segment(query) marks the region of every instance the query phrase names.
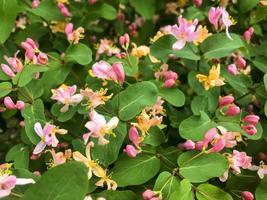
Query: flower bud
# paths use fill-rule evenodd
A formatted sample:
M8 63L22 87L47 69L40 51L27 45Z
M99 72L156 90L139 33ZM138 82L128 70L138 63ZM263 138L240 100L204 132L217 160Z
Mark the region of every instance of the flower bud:
M237 66L241 69L245 69L246 67L246 60L242 57L241 56L237 58L236 62Z
M132 126L129 130L128 134L129 138L131 141L135 146L139 146L140 141L139 140L139 135L137 130L136 127Z
M199 141L195 143L195 150L202 150L204 146L204 142L203 141Z
M132 145L126 145L126 148L123 150L128 156L134 158L132 157L136 157L136 155L140 152Z
M149 200L162 200L162 198L158 197L153 197Z
M235 64L232 64L228 65L227 69L228 73L232 74L233 75L237 75L239 73L236 65Z
M31 5L33 9L34 9L38 8L40 4L40 0L33 0Z
M238 106L234 105L230 105L228 108L228 109L224 114L227 116L234 116L239 114L240 112L240 108Z
M208 130L205 134L203 142L203 146L206 147L207 147L209 143L213 140L218 133L217 134L217 130L216 128L212 128Z
M252 193L248 191L243 191L241 194L242 198L245 200L254 200L254 197Z
M32 154L30 158L32 160L36 160L40 157L39 154Z
M59 3L58 6L59 10L60 8L61 13L64 17L68 17L72 15L71 14L68 9L63 3Z
M249 123L253 125L256 125L259 121L260 117L256 115L252 115L254 114L250 115L247 115L247 116L243 118L243 122L245 122Z
M38 64L45 65L49 64L48 63L48 58L47 54L41 52L41 53L38 54L37 59Z
M37 49L38 49L38 46L33 39L29 38L26 39L26 43L27 43L32 47L30 48Z
M244 32L243 37L244 38L246 42L250 42L252 36L254 32L254 28L252 27L249 28L249 29Z
M219 100L219 106L220 108L227 105L232 104L234 101L234 97L231 95L226 95L228 96L220 97Z
M255 126L251 124L247 125L246 125L241 128L249 135L255 135L257 132L257 130Z
M91 4L91 5L96 3L98 1L96 0L88 0L88 3Z
M123 46L127 47L129 45L130 41L130 39L128 33L126 33L122 36L120 36L119 41L120 45Z
M16 106L17 109L19 110L23 110L25 106L25 103L22 101L17 101Z
M15 74L8 65L5 64L1 64L2 71L11 78L12 78L16 75Z
M149 189L148 188L145 192L144 191L142 195L144 199L145 200L149 200L155 195L154 191L153 191Z
M194 150L195 148L195 142L194 142L191 140L187 140L187 141L178 145L181 149L190 150Z
M174 83L176 83L174 79L168 79L167 81L166 79L163 86L166 88L170 88L176 84Z
M115 77L112 77L112 74L111 77L114 81L118 81L121 84L123 84L125 77L124 69L122 64L119 62L115 62L117 63L112 64L112 72L114 73L110 73L115 75Z
M72 23L68 23L65 27L65 34L68 35L72 33L73 31L73 24Z
M30 60L34 60L35 58L35 50L31 48L30 48L26 50L25 54L26 58Z
M16 106L12 99L8 96L4 98L4 105L5 105L7 109L16 109Z
M25 122L24 121L20 121L19 124L20 127L23 128L25 127Z
M202 4L203 3L202 0L193 0L193 2L196 7L200 7Z

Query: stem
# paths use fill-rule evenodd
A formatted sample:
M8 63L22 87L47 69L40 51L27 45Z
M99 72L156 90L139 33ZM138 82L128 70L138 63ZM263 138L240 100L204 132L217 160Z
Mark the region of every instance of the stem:
M23 195L15 192L11 192L11 196L12 195L16 197L21 198L23 197Z

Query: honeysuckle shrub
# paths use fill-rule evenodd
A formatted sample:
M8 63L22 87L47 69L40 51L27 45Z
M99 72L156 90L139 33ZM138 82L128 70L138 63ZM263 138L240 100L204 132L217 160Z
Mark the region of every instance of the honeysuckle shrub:
M1 103L0 107L1 127L0 198L8 200L90 200L95 199L124 200L234 200L267 200L267 122L266 118L267 112L267 38L267 0L195 0L191 1L145 0L0 0L0 93Z

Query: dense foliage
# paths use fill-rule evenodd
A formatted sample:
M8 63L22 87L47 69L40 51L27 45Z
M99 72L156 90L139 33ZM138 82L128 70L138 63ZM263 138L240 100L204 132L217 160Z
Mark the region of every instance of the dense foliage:
M267 95L267 4L265 0L72 0L0 0L0 96L1 100L0 109L1 126L0 139L0 198L8 200L104 200L195 200L267 200Z

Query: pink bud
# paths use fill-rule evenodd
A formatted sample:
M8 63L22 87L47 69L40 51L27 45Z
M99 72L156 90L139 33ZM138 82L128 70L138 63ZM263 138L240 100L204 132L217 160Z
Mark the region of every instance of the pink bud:
M22 71L23 67L23 66L22 62L17 58L15 57L11 57L7 58L6 56L5 60L6 59L8 63L11 67L14 72L18 72Z
M167 70L164 74L165 79L170 79L177 80L178 76L177 73L170 70L168 72Z
M130 41L130 39L128 33L126 33L122 36L120 36L119 41L119 42L121 46L125 46L129 45Z
M195 148L195 142L194 142L191 140L187 140L187 141L178 145L181 149L190 150L194 150Z
M167 81L166 79L163 86L166 88L170 88L176 84L174 83L176 83L174 79L168 79Z
M30 158L32 160L37 160L39 158L39 154L32 154Z
M41 176L41 175L40 171L34 171L33 174L37 176Z
M246 68L246 60L242 57L241 56L237 58L236 63L239 68L244 69Z
M136 127L132 126L129 130L128 134L129 138L133 143L135 146L139 146L140 141L139 140L139 135L137 130Z
M35 50L31 48L30 48L26 50L25 54L26 58L30 60L34 60L35 54Z
M22 101L17 101L16 106L17 109L19 110L23 110L25 106L25 103Z
M219 139L218 139L211 149L208 150L208 153L213 153L220 152L223 148L224 150L224 148L226 144L226 143L225 139L221 138Z
M247 125L246 125L241 128L249 135L255 135L257 132L257 130L255 126L251 124Z
M251 27L249 29L245 31L243 35L244 39L248 42L250 41L252 36L254 32L254 29L255 28Z
M122 64L119 62L114 63L112 65L112 69L111 78L115 81L119 81L121 85L122 84L123 84L125 77L124 69ZM112 76L115 75L115 77Z
M88 0L88 3L92 5L93 4L97 2L97 0Z
M240 112L240 108L237 106L233 104L234 105L230 105L228 108L228 109L224 114L227 116L234 116L239 114Z
M245 122L249 123L253 125L256 125L259 121L260 117L256 115L252 115L254 114L250 115L247 115L247 116L243 118L243 122Z
M230 74L235 75L237 75L239 73L236 65L234 64L230 64L229 66L228 64L227 70Z
M16 106L12 99L8 96L4 98L4 105L7 107L5 108L12 109L16 109Z
M203 3L202 0L193 0L193 2L196 7L200 7L202 4Z
M136 155L140 152L132 145L126 145L126 148L123 150L128 156L134 158L132 157L136 157Z
M142 197L143 195L144 200L149 200L155 195L154 191L153 191L149 189L147 189L147 190L143 192Z
M37 59L38 64L45 65L49 64L48 63L48 58L47 54L46 54L42 52L38 54Z
M234 97L231 95L226 95L228 96L220 97L219 100L219 106L220 108L227 105L232 104L234 101Z
M245 191L241 193L242 198L245 200L254 200L254 197L252 193L248 191Z
M11 78L12 78L16 75L15 74L8 65L5 64L1 64L2 71Z
M40 4L40 0L33 0L31 5L33 9L38 8Z
M213 140L218 133L217 134L217 130L216 128L212 128L208 130L205 134L203 142L203 146L206 147L207 147L209 143Z
M24 121L20 121L19 124L20 127L23 128L25 127L25 122Z
M149 200L162 200L162 198L158 197L153 197Z
M35 41L30 38L27 38L26 40L26 44L27 43L32 47L30 48L37 49L38 49L38 46L35 42Z
M73 24L72 23L68 23L65 27L65 33L67 36L73 32Z
M58 6L59 10L60 8L61 13L64 17L68 17L72 15L71 14L68 9L63 3L59 3Z

